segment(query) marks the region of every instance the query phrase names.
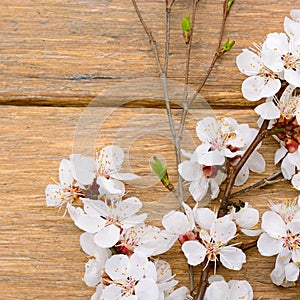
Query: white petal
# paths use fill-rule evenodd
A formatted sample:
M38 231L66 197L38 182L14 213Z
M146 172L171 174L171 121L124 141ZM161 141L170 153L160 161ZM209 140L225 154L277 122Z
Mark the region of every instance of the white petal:
M112 284L108 286L102 291L102 293L100 299L101 300L115 300L120 299L121 295L122 292L121 287L116 286ZM99 300L98 298L97 300Z
M275 104L271 101L258 105L255 109L255 112L259 115L264 119L270 120L272 119L276 119L280 117L280 111Z
M236 186L240 186L242 185L248 180L249 176L249 169L247 164L245 164L241 169L238 174L235 180L234 185Z
M283 243L281 239L277 239L271 238L268 234L264 233L259 237L257 244L258 250L262 256L272 256L277 254L281 251Z
M45 191L46 197L46 205L51 207L55 207L60 205L62 202L62 191L59 185L50 184L46 187Z
M289 44L287 35L285 33L281 33L273 32L275 33L270 33L268 34L264 44L268 49L273 51L279 54L283 54L288 52L289 50Z
M92 200L87 198L83 198L82 201L84 205L84 210L88 215L93 216L101 216L106 218L106 217L110 215L110 209L104 201L100 200Z
M294 36L299 35L300 29L300 22L295 22L292 20L286 17L285 16L284 23L284 29L287 34L291 37L296 37Z
M295 70L291 69L285 69L284 72L284 77L287 82L297 87L300 87L300 72L299 67Z
M211 141L211 140L215 138L216 136L216 132L220 126L218 122L215 118L211 117L207 117L202 120L200 120L197 124L196 131L198 138L203 142L207 142L209 145Z
M252 300L253 298L253 291L251 285L245 280L240 281L236 280L230 280L228 283L228 284L230 291L229 296L230 294L230 299L235 300L241 299L248 300Z
M286 236L287 229L286 225L282 219L279 215L272 211L268 211L263 214L262 219L262 229L271 237L278 239Z
M263 50L262 53L262 59L266 67L267 67L273 71L273 72L278 73L282 71L283 71L284 67L283 61L281 59L282 54L284 54L280 51L278 52L271 50Z
M265 171L265 167L266 165L264 158L259 152L255 151L254 151L249 158L247 162L247 165L248 167L252 172L261 173Z
M140 224L144 224L144 220L145 221L147 217L147 213L143 213L143 214L131 216L123 220L121 223L122 228L126 229Z
M206 254L206 249L200 242L196 241L185 241L182 246L182 250L188 261L188 264L194 266L195 266L203 262L205 258Z
M210 180L209 178L209 181L210 195L212 199L218 198L217 197L219 194L220 190L219 185L216 179L217 178L211 178Z
M190 161L185 161L178 165L178 170L183 179L187 181L194 181L201 177L202 173L200 165L197 163L193 163Z
M183 234L194 228L190 228L190 225L186 216L186 215L181 212L173 211L171 211L163 217L162 222L163 225L166 230L171 233L182 234Z
M285 272L284 267L280 266L276 266L272 271L270 275L272 282L277 285L280 286L283 282L285 278Z
M110 178L108 179L103 176L99 176L98 178L97 176L97 182L100 186L99 190L100 194L106 194L107 192L113 194L119 194L123 195L125 190L124 184L116 179Z
M251 76L244 80L242 84L242 93L244 98L250 101L256 101L261 99L262 97L262 93L265 82L263 77L259 76Z
M134 180L139 178L141 177L137 175L132 173L113 173L115 174L111 174L111 177L116 179L119 180Z
M299 267L294 263L290 263L285 266L285 268L286 280L294 282L298 280L299 274Z
M273 96L280 90L281 86L281 81L279 79L275 79L269 78L265 83L263 87L262 93L262 97L269 97Z
M300 173L299 173L295 175L294 175L291 182L294 187L298 190L300 190Z
M195 207L194 210L195 220L200 227L200 228L208 230L210 229L213 223L216 218L216 214L211 210L208 208L199 208Z
M73 168L71 163L69 160L63 159L60 164L59 169L59 176L60 182L63 186L67 187L71 185L73 181L73 173L72 175Z
M144 276L146 269L148 266L148 257L140 253L133 253L131 257L130 258L128 265L128 274L133 278L137 280L139 280Z
M277 164L286 154L288 152L286 148L284 147L282 147L278 149L277 148L274 159L274 163Z
M187 295L188 295L188 289L184 286L174 291L169 295L164 299L166 300L185 300Z
M202 155L199 157L198 158L198 163L202 165L209 166L223 165L225 161L225 158L222 152L218 150L212 150L214 151L206 152L208 153Z
M229 246L227 246L220 250L220 260L224 267L234 270L240 270L242 267L243 263L247 262L246 261L246 256L241 249L239 249L235 247Z
M123 217L124 218L131 216L132 216L138 212L142 207L142 202L136 197L129 197L121 202L119 210Z
M229 292L229 288L227 283L224 281L215 281L217 282L213 282L207 289L205 293L204 300L223 300L227 298L228 299Z
M210 232L211 237L213 238L215 242L227 243L235 236L236 232L236 226L234 222L232 221L226 216L226 217L216 219L213 223Z
M93 259L90 259L85 265L85 272L83 280L85 281L86 285L91 287L95 286L100 282L102 274L102 269L104 265L104 264L100 262Z
M208 180L204 177L201 178L196 181L192 181L189 187L189 191L194 200L197 202L201 201L207 193L209 185L209 184Z
M262 232L263 231L259 229L255 230L249 229L245 229L241 228L241 232L246 235L249 236L257 236L261 234Z
M127 268L128 269L129 260L128 256L121 254L116 254L109 258L106 262L105 266L105 270L108 276L113 280L125 280L128 276Z
M293 262L299 266L300 264L300 249L298 245L298 248L294 249L292 252L292 258Z
M101 284L97 285L95 293L93 294L90 300L99 300L101 296L103 289L103 285L100 283Z
M95 257L97 261L99 261L103 263L111 256L111 251L107 249L97 246L94 241L94 234L88 233L89 232L85 232L81 234L80 239L80 244L83 250L87 255Z
M109 248L115 246L115 244L119 241L120 237L120 228L112 224L102 228L95 236L94 238L94 242L100 247L105 248Z
M139 281L135 288L135 292L138 297L139 300L158 300L159 295L159 291L157 286L153 279L147 278L146 278Z
M284 178L290 180L295 173L295 165L292 164L289 160L289 153L283 160L281 164L281 168Z
M254 52L247 50L249 49L244 49L242 53L238 55L236 59L236 63L238 67L241 72L248 76L257 75L262 67L263 67L263 65L258 55L257 56Z
M236 222L240 227L250 229L253 227L258 223L259 219L259 214L258 210L250 207L244 207L246 208L241 208L235 215Z
M101 170L103 168L105 172L109 174L117 172L121 167L124 159L124 153L123 151L120 147L112 145L111 146L107 146L101 149L97 158L96 159L97 164Z
M84 185L87 185L91 184L96 176L96 166L95 162L92 158L84 156L80 154L74 154L70 156L70 160L74 169L73 170L73 174L75 179L80 183Z

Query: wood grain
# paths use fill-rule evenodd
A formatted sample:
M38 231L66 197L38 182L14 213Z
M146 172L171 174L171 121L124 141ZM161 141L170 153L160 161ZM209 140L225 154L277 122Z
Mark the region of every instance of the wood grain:
M93 292L93 288L87 288L82 280L84 268L87 257L81 252L79 244L80 230L75 227L69 217L62 219L61 214L54 209L45 207L44 190L46 185L51 182L51 178L57 179L57 171L60 160L77 151L91 153L95 148L114 143L123 147L128 157L125 166L125 170L131 170L142 176L141 181L127 184L128 196L136 195L144 202L143 210L147 212L153 224L160 225L160 217L170 209L176 209L178 205L173 197L164 190L151 173L149 166L149 159L153 154L163 156L169 167L171 178L174 182L175 164L172 145L169 139L168 127L164 110L151 108L138 108L134 109L120 108L113 109L98 107L90 109L85 108L27 107L2 106L0 122L0 162L1 166L0 187L0 258L1 262L0 275L0 299L10 300L21 299L88 299ZM262 258L256 250L249 250L248 262L241 272L237 272L219 269L227 280L233 278L248 279L255 289L255 299L299 299L299 286L289 289L278 288L271 284L269 275L274 265L275 258ZM213 112L218 116L234 116L240 122L249 122L254 127L256 118L253 110L220 110L210 111L197 109L191 111L183 144L186 149L191 149L198 143L194 129L196 121L200 118ZM262 212L267 209L267 200L284 200L298 195L288 182L254 191L240 198L253 204ZM186 266L178 245L171 251L162 257L171 261L178 280L187 285ZM250 184L273 172L275 168L272 164L276 143L270 137L262 147L261 151L268 163L266 174L251 174ZM178 119L178 110L174 110L175 115Z
M1 69L0 80L0 103L19 105L78 106L85 106L107 88L128 79L158 76L150 46L129 0L123 1L72 0L60 1L56 0L42 1L25 0L21 1L2 0L0 4L0 65ZM226 28L225 36L237 41L233 50L219 61L202 94L213 107L247 107L255 104L241 99L240 85L245 76L239 73L235 65L235 58L243 48L250 46L253 41L262 41L266 32L283 31L283 18L289 14L289 10L298 6L294 0L273 0L256 2L252 0L236 0ZM192 52L191 81L193 88L203 78L216 46L221 19L223 0L201 0L195 28L194 48ZM171 28L172 32L169 77L182 83L184 75L185 46L180 27L181 18L189 12L190 1L177 0L173 10L171 20ZM150 1L142 0L138 2L144 17L158 43L160 55L164 53L164 1ZM145 99L135 103L135 106L154 106ZM104 101L101 106L119 106L117 101ZM158 101L155 106L162 106Z

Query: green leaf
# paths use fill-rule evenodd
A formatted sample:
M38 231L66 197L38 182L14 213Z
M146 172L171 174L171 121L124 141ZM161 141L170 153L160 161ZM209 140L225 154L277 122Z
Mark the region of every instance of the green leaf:
M229 11L231 7L234 1L235 0L228 0L227 7Z
M229 37L226 42L222 45L221 50L223 50L223 52L229 52L234 45L235 43L235 41L231 41L230 42Z
M164 180L166 177L167 171L167 167L163 165L162 161L157 158L158 157L153 157L153 161L151 162L150 163L151 167L153 171L158 177L160 180Z
M188 32L192 30L191 22L190 21L190 17L189 13L186 17L182 18L182 29L184 33Z

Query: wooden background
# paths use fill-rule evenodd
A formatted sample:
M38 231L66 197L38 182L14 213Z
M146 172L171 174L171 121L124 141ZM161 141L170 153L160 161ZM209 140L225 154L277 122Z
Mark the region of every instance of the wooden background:
M57 179L59 161L76 152L91 153L95 146L102 147L113 142L123 147L128 157L125 168L143 176L141 181L128 184L129 195L136 195L144 202L144 208L155 225L159 225L161 216L169 210L177 208L177 203L154 178L149 169L149 158L155 154L164 158L169 166L171 179L175 172L174 154L168 131L160 86L156 83L157 71L148 41L129 1L68 0L64 1L2 0L0 4L0 102L1 106L0 125L1 174L0 179L0 299L6 300L19 299L89 299L93 292L93 288L87 288L82 280L86 256L81 252L79 242L80 230L76 229L68 217L62 219L55 209L45 207L44 190L52 178ZM254 104L243 99L240 90L244 76L239 73L235 65L235 58L243 48L255 41L261 41L266 33L283 30L283 19L292 8L300 8L298 1L271 0L267 1L236 0L227 24L225 35L237 41L232 51L218 62L202 93L202 97L190 113L183 145L187 149L192 149L197 142L194 130L197 119L207 115L234 116L241 122L249 122L256 127L256 116L251 108ZM216 45L222 10L222 0L201 0L196 23L194 47L192 54L191 79L192 86L196 87L203 77ZM300 287L285 289L272 285L269 276L276 258L262 258L255 249L248 251L247 262L241 273L219 269L228 281L232 278L249 280L255 290L255 299L300 299ZM180 117L179 102L183 79L185 46L182 37L179 20L189 12L190 1L177 0L173 10L171 22L172 33L169 76L171 85L174 89L172 101L176 118ZM164 1L139 1L142 12L158 43L161 55L164 48ZM276 186L254 191L240 198L260 208L261 213L267 209L267 200L284 200L298 195L287 182ZM171 259L174 270L182 284L187 284L186 267L178 246L161 258ZM268 163L265 175L252 175L250 182L255 182L274 171L273 160L276 143L271 138L260 148Z

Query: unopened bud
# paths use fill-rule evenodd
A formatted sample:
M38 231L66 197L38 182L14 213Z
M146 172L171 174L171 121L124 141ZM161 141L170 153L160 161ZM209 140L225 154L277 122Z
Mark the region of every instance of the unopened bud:
M186 44L189 44L191 35L192 27L190 20L190 16L189 13L186 17L182 18L182 28L183 34L185 41Z
M299 145L297 141L295 139L291 138L286 138L284 142L285 142L285 147L288 151L290 153L295 153L293 152L297 151Z

